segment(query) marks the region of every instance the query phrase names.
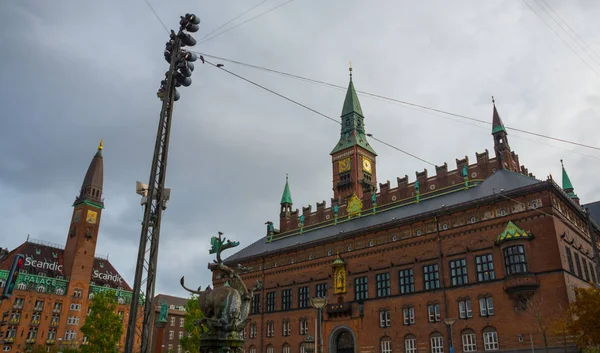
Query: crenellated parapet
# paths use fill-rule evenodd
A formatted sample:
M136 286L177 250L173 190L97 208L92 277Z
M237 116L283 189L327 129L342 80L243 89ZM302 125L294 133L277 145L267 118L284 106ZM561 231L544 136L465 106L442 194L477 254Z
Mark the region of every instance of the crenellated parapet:
M447 163L435 167L435 175L429 176L427 169L415 172L415 179L411 182L407 175L396 178L396 185L392 186L389 180L384 183L379 183L379 192L365 192L360 199L363 213L370 213L411 203L418 202L422 199L462 189L476 185L497 171L498 165L496 158L490 158L487 148L484 152L476 153L476 160L475 164L469 164L469 156L455 160L455 168L449 171ZM297 209L286 214L282 214L280 220L280 228L276 233L274 238L323 226L342 219L348 218L347 201L343 200L331 199L331 204L328 208L325 200L317 204L314 212L311 204L302 208L302 213ZM521 173L528 175L528 169L521 165ZM418 180L418 191L415 185ZM515 155L515 161L519 157Z

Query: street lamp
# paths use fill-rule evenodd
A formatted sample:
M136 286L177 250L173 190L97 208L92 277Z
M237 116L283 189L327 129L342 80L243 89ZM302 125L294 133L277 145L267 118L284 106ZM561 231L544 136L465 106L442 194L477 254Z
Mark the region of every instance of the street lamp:
M446 324L449 329L449 351L450 353L454 353L453 343L452 330L452 326L456 323L457 319L451 318L448 318L444 319L444 321L445 325Z
M327 305L328 301L327 297L316 297L314 298L310 298L310 302L313 307L317 309L318 312L317 317L317 336L318 348L317 353L323 353L323 339L321 330L322 322L322 310L325 305Z
M314 353L315 349L315 341L313 337L309 335L308 334L303 342L304 353Z

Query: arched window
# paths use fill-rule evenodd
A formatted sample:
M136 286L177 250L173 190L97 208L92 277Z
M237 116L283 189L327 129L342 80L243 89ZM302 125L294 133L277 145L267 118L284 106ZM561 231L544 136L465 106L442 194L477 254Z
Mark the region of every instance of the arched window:
M253 345L252 344L249 348L249 353L256 353L256 347Z
M58 295L64 295L64 291L65 293L64 289L59 287L59 289L58 287L55 291L55 293Z
M468 352L476 352L476 335L474 331L470 329L467 329L463 331L461 335L462 339L463 352L467 353Z
M485 351L495 351L499 349L499 345L498 336L496 329L492 327L486 327L483 331L483 335L484 347Z
M406 335L404 341L405 353L416 353L417 351L416 338L414 335L410 334Z
M125 304L125 299L123 297L119 297L118 300L118 304Z
M291 348L289 344L285 343L282 348L282 353L291 353Z
M274 347L270 344L268 345L267 346L266 353L274 353Z
M0 279L0 288L3 288L5 285L5 281L4 279Z
M41 285L37 287L36 290L39 293L44 293L46 292L46 288L42 285Z
M431 334L430 339L431 353L444 353L444 340L442 334L438 332L435 332Z
M380 353L391 353L392 351L392 341L390 337L386 336L385 336L381 338L380 343Z
M18 290L25 290L27 289L27 285L24 283L22 282L18 284L17 287Z

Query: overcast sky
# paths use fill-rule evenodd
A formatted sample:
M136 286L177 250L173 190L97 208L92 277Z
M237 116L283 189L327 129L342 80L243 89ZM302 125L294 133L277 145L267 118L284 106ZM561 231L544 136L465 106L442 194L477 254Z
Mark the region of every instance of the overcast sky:
M499 113L507 126L599 146L600 76L600 46L600 2L592 0L544 0L553 10L542 11L543 0L467 1L423 1L296 0L194 48L206 53L345 86L348 82L348 61L353 63L355 88L492 122L491 95L495 96ZM97 254L110 254L110 260L132 286L143 210L135 193L135 180L148 181L160 105L155 93L168 66L162 55L168 34L143 0L69 1L0 1L0 228L0 246L13 249L28 236L64 245L74 200L100 138L104 138L104 204ZM184 274L191 287L210 283L208 240L219 231L245 246L264 235L266 220L278 222L279 201L288 172L295 209L332 198L330 152L340 137L338 125L213 67L197 63L191 88L181 88L173 119L167 180L172 193L161 231L157 293L186 295L177 282ZM432 113L360 95L367 132L440 166L445 162L454 170L456 157L475 161L475 152L494 151L490 126ZM550 172L559 180L561 157L564 161L576 191L584 203L600 199L600 152L558 143L509 130L510 145L530 171L543 180ZM341 112L345 91L223 62L226 68L337 119ZM225 0L187 1L149 0L168 28L177 28L180 14L195 12L202 20L198 39L260 1ZM379 183L407 174L411 180L426 167L433 176L435 168L371 140L376 151ZM269 0L231 25L234 25L284 2ZM576 33L566 34L547 14L559 15ZM526 4L530 5L579 54L575 54Z

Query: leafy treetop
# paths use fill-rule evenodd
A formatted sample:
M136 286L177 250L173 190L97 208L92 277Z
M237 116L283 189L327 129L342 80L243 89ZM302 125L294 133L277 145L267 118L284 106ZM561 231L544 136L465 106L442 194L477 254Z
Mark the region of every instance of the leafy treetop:
M180 340L183 352L200 352L200 335L208 330L202 325L198 321L205 317L199 306L198 297L193 295L188 300L185 306L186 314L185 312L184 327L186 334Z
M81 327L81 331L87 338L88 344L81 347L82 353L116 353L118 344L124 330L121 318L117 313L117 299L113 292L106 292L96 293L91 303L89 315L86 317L84 325Z

